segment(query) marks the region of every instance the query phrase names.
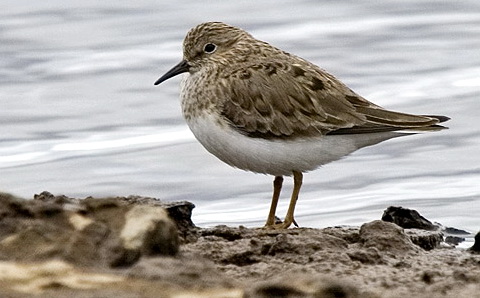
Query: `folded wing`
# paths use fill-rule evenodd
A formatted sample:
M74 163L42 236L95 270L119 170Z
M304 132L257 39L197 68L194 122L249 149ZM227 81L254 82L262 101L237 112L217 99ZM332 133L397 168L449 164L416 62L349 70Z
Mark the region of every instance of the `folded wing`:
M300 65L298 58L289 61L256 61L236 69L231 69L220 78L219 83L216 87L218 95L224 99L221 109L223 115L234 128L249 136L268 138L292 138L308 136L318 136L330 134L367 133L407 129L432 127L441 122L448 120L446 116L434 116L414 115L386 110L368 101L354 92L332 75L305 60Z

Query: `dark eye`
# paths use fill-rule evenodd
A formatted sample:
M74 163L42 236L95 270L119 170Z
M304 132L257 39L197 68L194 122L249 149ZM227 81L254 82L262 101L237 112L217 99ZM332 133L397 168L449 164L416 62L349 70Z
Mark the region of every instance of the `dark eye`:
M215 51L217 47L215 44L209 43L204 46L204 52L207 53L211 53L215 52Z

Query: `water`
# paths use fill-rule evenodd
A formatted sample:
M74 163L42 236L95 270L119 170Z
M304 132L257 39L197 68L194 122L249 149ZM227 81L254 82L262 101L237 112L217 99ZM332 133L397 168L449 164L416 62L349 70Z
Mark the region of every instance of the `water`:
M405 112L450 115L449 130L390 140L376 146L360 150L347 158L305 175L304 184L295 217L302 226L321 227L336 225L356 225L379 218L386 206L397 205L416 209L431 220L476 232L480 226L480 132L477 113L480 108L480 7L479 1L384 1L378 3L343 1L251 1L185 1L180 4L169 1L33 1L2 0L0 15L0 190L28 198L44 190L76 197L138 194L169 200L187 199L195 203L194 221L201 226L220 224L258 226L263 224L270 204L272 177L257 175L230 168L206 152L194 139L181 117L178 95L179 77L154 88L153 82L181 59L181 42L187 30L200 22L218 20L242 27L257 37L305 58L330 71L363 96L385 107ZM281 217L285 213L292 182L287 178L278 212Z

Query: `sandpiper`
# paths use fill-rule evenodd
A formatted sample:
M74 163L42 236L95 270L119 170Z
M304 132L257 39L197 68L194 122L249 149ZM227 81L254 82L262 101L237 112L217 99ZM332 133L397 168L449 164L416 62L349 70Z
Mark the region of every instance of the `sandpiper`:
M208 22L196 26L187 33L183 45L183 60L156 81L155 86L180 73L185 73L181 86L181 104L184 117L193 134L206 149L227 164L240 169L274 176L272 203L265 227L277 229L288 228L294 221L294 211L300 190L304 173L341 158L363 147L373 145L388 139L411 133L400 132L414 129L425 130L435 130L442 127L436 124L449 120L446 116L414 115L386 110L357 94L335 77L314 64L257 39L242 29L220 22ZM275 214L284 176L293 176L294 186L287 214L282 223L275 223Z

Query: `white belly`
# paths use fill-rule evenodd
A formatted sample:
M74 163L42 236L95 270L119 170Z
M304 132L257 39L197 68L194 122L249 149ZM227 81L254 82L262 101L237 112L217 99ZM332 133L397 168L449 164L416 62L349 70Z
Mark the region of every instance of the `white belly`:
M234 167L249 171L279 176L283 175L290 176L293 171L307 172L315 169L320 166L339 159L363 147L375 144L388 139L404 135L400 133L380 133L349 135L328 135L315 138L287 140L269 140L245 136L227 125L220 125L213 116L204 114L203 117L193 118L187 120L189 126L195 136L204 147L211 153L224 162Z

